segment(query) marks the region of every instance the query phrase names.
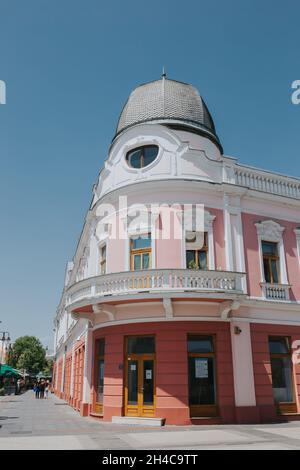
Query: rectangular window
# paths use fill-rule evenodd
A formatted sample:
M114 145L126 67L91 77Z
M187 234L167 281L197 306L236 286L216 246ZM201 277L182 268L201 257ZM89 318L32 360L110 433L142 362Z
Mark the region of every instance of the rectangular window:
M131 270L135 271L138 270L142 270L151 269L151 235L149 232L148 234L132 238L131 239L130 255L131 261Z
M280 282L279 279L279 270L278 265L279 261L278 250L278 243L262 241L262 246L263 262L265 282L273 284L274 283L276 284Z
M204 234L193 232L187 232L186 237L186 268L191 269L208 270L208 235L206 231Z
M286 337L269 337L269 347L271 363L272 383L274 400L276 404L292 402L294 401L293 396L292 367L291 353L289 343L289 339Z
M100 273L102 274L106 274L106 245L104 245L100 247Z
M127 340L127 344L128 354L151 354L155 353L155 340L154 336L129 336Z
M195 335L188 335L188 367L189 389L189 399L190 413L192 417L199 416L216 416L218 412L216 401L215 361L214 342L213 336Z

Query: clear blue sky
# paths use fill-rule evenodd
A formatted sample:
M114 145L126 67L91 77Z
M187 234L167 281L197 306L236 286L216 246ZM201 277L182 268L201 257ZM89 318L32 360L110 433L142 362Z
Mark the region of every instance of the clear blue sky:
M300 106L291 105L291 82L300 78L299 57L300 3L296 0L282 2L271 0L184 0L111 0L107 2L97 0L0 0L0 78L7 84L7 105L0 105L0 206L1 212L0 257L0 329L9 330L13 338L25 334L34 334L52 348L52 322L63 284L65 262L72 258L91 197L91 189L105 158L123 104L131 90L140 83L159 78L164 64L169 77L196 85L206 101L212 114L226 154L237 157L241 162L300 177Z

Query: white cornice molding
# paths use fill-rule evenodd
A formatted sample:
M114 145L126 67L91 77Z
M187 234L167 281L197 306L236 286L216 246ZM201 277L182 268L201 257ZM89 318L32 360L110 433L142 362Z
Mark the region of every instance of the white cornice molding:
M261 240L273 242L280 242L282 239L282 235L285 229L285 227L279 226L281 225L272 220L265 220L255 224L257 232L258 235Z

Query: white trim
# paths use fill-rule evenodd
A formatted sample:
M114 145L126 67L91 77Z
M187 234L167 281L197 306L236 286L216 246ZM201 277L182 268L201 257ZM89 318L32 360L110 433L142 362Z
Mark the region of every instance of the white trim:
M159 217L159 213L151 213L150 210L145 213L148 221L149 219L149 213L151 217L151 223L145 224L140 224L136 226L131 226L127 231L127 235L125 239L125 244L124 257L125 255L124 264L124 271L131 271L131 264L130 266L131 258L131 249L130 242L132 237L147 235L149 232L151 235L151 269L156 269L156 223ZM126 221L124 216L123 221L124 225L124 229L126 229Z
M232 240L231 226L230 217L230 213L229 196L226 194L224 194L223 202L224 202L223 206L224 228L225 253L226 263L226 270L229 271L233 271L233 263Z
M232 357L233 373L235 397L235 406L256 406L256 401L254 379L254 374L252 354L250 323L243 322L240 335L235 333L235 328L240 326L239 320L231 320L230 331L231 337Z
M300 266L300 228L295 228L294 231L296 238L297 248L298 260Z
M83 387L83 400L81 400L85 403L90 402L90 390L92 370L92 356L90 352L92 347L92 329L88 327L85 334L85 341L84 364Z
M109 239L108 234L105 238L98 241L97 242L97 258L96 275L100 275L109 273L108 268L108 241ZM105 273L101 273L100 270L100 262L101 258L100 254L101 250L105 245L106 247L106 266Z
M264 275L263 259L262 246L262 241L278 243L279 250L279 266L280 284L288 284L286 265L283 237L282 235L285 229L285 227L280 226L278 223L272 220L265 220L261 222L255 223L257 234L259 246L260 267L261 273L261 282L264 283L266 282Z
M229 323L233 321L254 323L265 324L288 325L300 327L300 321L277 320L263 319L258 319L247 317L230 317L225 319L218 316L203 316L199 317L195 316L188 316L184 317L180 316L176 316L172 318L172 321L183 322L195 321L200 322L220 322ZM93 326L93 331L104 328L112 326L131 324L139 323L170 322L164 315L163 317L148 317L140 319L132 319L113 321L109 321L104 323L100 323Z
M233 321L246 322L252 323L269 324L284 325L288 326L288 325L300 327L300 321L295 321L283 320L279 319L277 320L263 319L259 319L247 317L240 317L242 318L236 317L231 317L232 322Z
M216 270L215 263L215 256L214 235L213 224L216 216L211 214L208 210L204 210L204 224L203 228L204 232L207 232L208 250L208 270ZM182 238L182 269L189 269L186 265L186 249L187 251L186 242L186 235L187 234L183 233Z
M110 326L129 324L141 323L166 322L166 323L170 321L164 316L162 317L155 317L151 318L147 317L139 319L129 319L125 320L111 321L103 323L103 322L98 324L93 327L93 331L104 328ZM222 322L230 322L230 318L224 320L224 319L217 316L203 317L191 316L181 317L177 316L172 318L172 321L196 321L203 322L201 321L217 322L215 321Z
M64 351L63 358L62 371L61 384L61 388L60 392L63 393L64 391L64 387L65 371L66 355L66 354Z
M74 383L75 367L75 363L74 365L75 359L75 349L74 342L72 346L72 351L71 355L72 355L71 369L70 386L70 397L73 398L74 392Z

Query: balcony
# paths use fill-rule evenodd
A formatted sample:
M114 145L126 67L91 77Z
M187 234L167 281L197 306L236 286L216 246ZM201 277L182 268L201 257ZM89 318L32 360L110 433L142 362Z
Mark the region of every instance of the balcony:
M174 295L188 293L205 293L208 297L225 298L232 298L238 295L244 294L242 284L245 273L218 271L198 271L186 269L161 269L159 270L129 271L118 273L114 273L87 278L72 285L67 291L67 298L66 305L70 311L79 304L81 305L104 301L106 302L123 296L143 294L156 294L173 293Z
M263 291L264 297L269 300L282 301L288 301L289 299L289 290L291 286L287 284L279 284L261 283L261 284Z

